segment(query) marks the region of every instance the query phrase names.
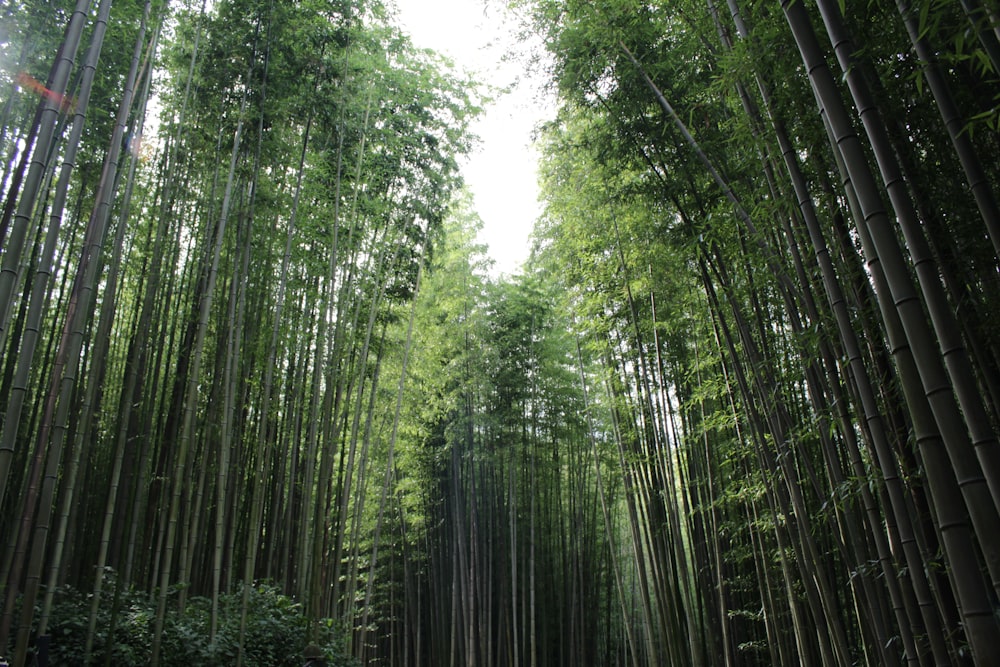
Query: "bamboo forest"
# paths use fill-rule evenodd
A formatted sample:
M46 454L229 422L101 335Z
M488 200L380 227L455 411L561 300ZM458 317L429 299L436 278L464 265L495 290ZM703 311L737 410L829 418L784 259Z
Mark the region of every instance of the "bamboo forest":
M511 26L520 67L541 79L556 108L535 130L540 200L528 257L517 271L495 274L462 165L478 144L474 122L504 91L433 48L417 47L392 0L0 0L0 664L466 667L844 666L1000 665L1000 4L995 0L466 0Z

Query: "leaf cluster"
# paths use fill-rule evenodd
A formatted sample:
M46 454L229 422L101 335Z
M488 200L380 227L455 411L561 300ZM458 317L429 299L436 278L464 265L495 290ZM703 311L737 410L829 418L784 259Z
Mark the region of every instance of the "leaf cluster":
M245 664L299 667L302 650L314 630L320 634L312 642L321 646L332 667L351 667L356 664L346 651L342 633L332 621L324 620L314 623L307 619L300 604L273 585L261 583L251 589L247 631L243 647ZM219 597L220 621L215 642L210 641L211 600L199 597L191 598L180 612L172 605L166 620L161 659L161 664L171 666L234 664L238 650L240 615L243 591L236 591ZM105 587L102 595L108 600L100 606L94 650L90 664L104 664L107 659L114 665L123 667L148 665L151 650L156 606L156 599L133 587L115 589L114 585ZM92 596L67 585L58 590L49 627L49 664L82 666ZM107 575L114 581L114 572Z

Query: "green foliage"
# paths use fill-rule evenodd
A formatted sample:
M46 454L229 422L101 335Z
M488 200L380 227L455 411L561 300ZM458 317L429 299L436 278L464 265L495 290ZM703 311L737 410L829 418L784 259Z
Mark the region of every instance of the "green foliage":
M259 584L250 591L248 629L243 647L245 664L300 667L302 649L310 642L320 645L332 667L350 667L357 664L346 652L343 634L332 620L326 619L314 624L307 619L300 604L271 584ZM215 641L210 640L211 600L200 597L191 598L181 611L171 605L165 625L161 665L184 667L192 665L235 664L238 647L242 591L220 596L220 622ZM100 607L92 664L102 664L109 655L111 664L122 667L149 665L156 608L155 599L134 588L114 592L115 585L105 586L105 603ZM92 596L70 587L58 589L49 628L50 644L50 665L82 666Z
M415 49L377 0L188 0L170 4L154 81L163 115L141 161L133 210L124 213L123 284L115 298L99 295L115 322L109 360L88 357L68 422L89 492L69 487L68 464L55 478L59 497L82 499L66 532L75 562L55 563L62 581L50 627L53 664L79 665L90 620L97 624L95 664L148 665L155 627L162 623L161 664L297 665L306 639L324 646L333 665L348 665L347 650L373 663L444 664L461 653L544 664L767 664L784 656L820 663L812 630L842 626L845 662L877 662L876 650L896 641L886 606L861 595L925 570L918 561L893 571L875 551L879 534L911 516L883 498L880 463L905 474L901 496L925 517L923 462L912 454L910 426L869 287L878 267L863 264L845 190L781 3L606 0L514 0L549 51L552 82L564 105L543 134L545 211L525 275L499 282L488 279L469 197L454 197L482 89L432 52ZM951 298L973 315L964 335L996 359L996 258L962 177L947 134L895 5L839 2L858 50L856 68L875 84L875 110L884 119ZM0 150L13 169L38 102L15 83L21 70L43 81L73 2L18 1L0 7ZM966 127L988 156L997 152L997 78L978 24L956 2L918 0L920 29L947 70ZM73 203L55 255L76 258L144 1L116 0L70 194ZM43 406L72 274L72 259L57 261L36 362L17 444L0 529L20 524L16 512ZM125 541L139 545L128 580L148 580L160 562L171 564L164 580L183 582L158 620L153 591L106 585L94 620L87 591L110 484L119 485L108 564L124 568ZM865 348L852 353L840 338L823 282L839 280ZM242 575L241 564L282 582L205 598ZM864 440L884 416L900 461L883 460ZM881 390L869 415L855 388L867 369ZM937 602L942 620L959 618L943 568ZM935 525L914 525L917 551L936 553ZM10 332L2 404L7 402L21 319ZM125 451L121 482L110 475L119 441ZM821 221L805 231L802 199ZM161 515L175 489L179 517ZM939 630L962 641L962 628L948 621ZM794 188L785 155L802 170ZM156 533L177 519L178 538ZM554 650L590 643L571 658ZM747 35L734 22L736 8L751 27ZM832 271L821 274L816 257L830 257ZM658 100L668 98L685 132ZM985 177L997 185L995 160Z

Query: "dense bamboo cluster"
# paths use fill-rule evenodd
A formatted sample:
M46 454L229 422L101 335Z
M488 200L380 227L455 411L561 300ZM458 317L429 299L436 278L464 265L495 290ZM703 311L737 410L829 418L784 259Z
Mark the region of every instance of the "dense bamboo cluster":
M541 131L543 213L523 275L492 280L475 235L479 221L457 171L483 91L436 55L415 49L394 24L391 6L358 0L67 0L0 2L0 605L0 652L23 666L48 636L54 654L84 664L189 664L177 613L204 614L198 645L219 664L258 664L257 626L294 622L260 617L267 598L293 608L311 627L287 635L288 665L307 642L337 642L360 664L544 667L588 665L928 665L996 663L1000 602L1000 206L1000 11L988 1L847 4L821 0L757 3L540 0L504 3L547 51L536 60L559 96L559 115ZM80 618L59 614L86 599Z
M547 133L545 180L547 212L540 231L540 255L566 277L589 344L603 358L632 522L630 565L642 580L637 609L625 615L640 664L994 664L998 654L998 378L997 131L1000 82L996 8L987 3L745 3L526 2L530 27L544 36L563 107Z
M0 646L22 665L35 636L47 635L53 597L67 584L94 594L83 663L112 654L94 643L115 633L95 625L105 586L146 591L157 600L149 662L161 661L166 611L196 596L212 599L211 641L215 641L219 594L269 578L301 602L311 618L353 618L360 562L364 494L391 447L384 417L376 412L382 361L402 344L385 334L403 315L457 182L456 157L466 149L475 91L408 43L377 3L330 2L94 3L4 3L3 161L2 408L0 475L3 607ZM230 665L246 662L241 642L235 655L220 657ZM308 638L298 636L287 655L297 655ZM250 587L244 587L244 626Z

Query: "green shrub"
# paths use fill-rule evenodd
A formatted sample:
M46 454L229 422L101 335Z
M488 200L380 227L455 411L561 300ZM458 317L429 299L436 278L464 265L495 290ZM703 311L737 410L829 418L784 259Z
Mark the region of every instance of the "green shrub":
M235 665L239 644L243 590L220 596L218 626L215 641L211 642L211 599L200 597L190 597L181 612L174 603L168 607L161 646L161 664L167 667L189 667L193 665ZM250 666L301 667L301 654L309 636L310 624L299 603L270 584L258 584L247 591L248 598L243 664ZM112 665L120 667L149 665L155 622L157 597L130 589L120 592L116 602L113 591L115 587L112 573L98 610L94 645L90 665L102 665L110 652ZM58 590L49 625L49 665L82 666L92 597L68 586ZM323 647L331 667L351 667L358 664L346 652L342 635L332 620L324 619L315 624L319 635L309 641Z

